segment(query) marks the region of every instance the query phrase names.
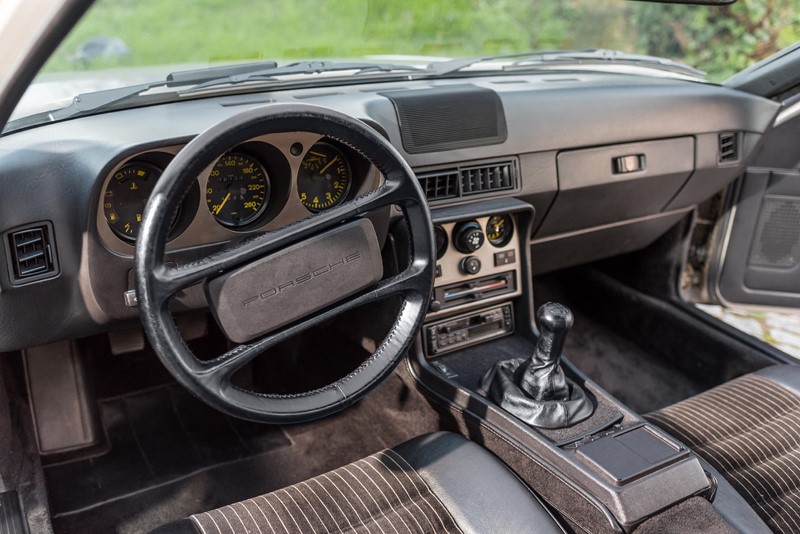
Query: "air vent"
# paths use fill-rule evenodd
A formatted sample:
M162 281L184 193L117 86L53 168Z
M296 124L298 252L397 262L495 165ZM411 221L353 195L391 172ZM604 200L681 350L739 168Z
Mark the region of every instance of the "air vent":
M719 135L719 162L722 163L737 161L739 156L738 149L738 135L735 133L724 133Z
M418 178L428 200L439 200L456 197L458 194L458 182L459 174L457 170L445 170L445 171L419 175Z
M54 248L52 226L48 223L38 223L31 226L11 232L7 234L7 248L10 272L12 283L25 283L51 277L58 273L57 261Z
M500 191L514 188L514 181L512 171L513 166L511 162L505 162L484 166L480 166L460 169L462 195L469 195L493 191Z
M514 161L506 160L453 168L449 168L428 172L419 173L417 176L428 200L436 201L461 197L483 193L490 193L514 189L516 185L516 165Z

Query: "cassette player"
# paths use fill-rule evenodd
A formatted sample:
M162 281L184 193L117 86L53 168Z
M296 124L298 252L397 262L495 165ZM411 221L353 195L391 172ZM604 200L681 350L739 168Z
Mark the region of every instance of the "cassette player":
M424 327L424 341L425 351L428 356L435 356L494 338L510 334L514 331L513 309L511 304L504 304L499 306L472 312L437 322Z

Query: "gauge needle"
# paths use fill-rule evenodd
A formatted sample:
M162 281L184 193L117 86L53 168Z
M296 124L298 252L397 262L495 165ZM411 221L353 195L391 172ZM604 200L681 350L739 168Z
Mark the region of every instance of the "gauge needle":
M338 154L337 156L333 158L330 162L321 169L319 174L322 175L333 163L337 161L338 157Z
M216 215L220 215L219 214L224 206L226 202L227 202L231 195L230 191L223 200L218 207L216 211Z

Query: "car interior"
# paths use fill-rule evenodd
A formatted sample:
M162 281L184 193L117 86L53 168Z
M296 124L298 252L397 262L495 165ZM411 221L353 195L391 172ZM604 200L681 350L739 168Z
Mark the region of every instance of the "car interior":
M676 77L580 69L489 72L363 80L284 88L247 87L105 110L5 131L0 140L0 533L135 532L224 534L281 532L646 533L800 532L800 368L792 357L699 311L689 300L794 309L800 304L800 101L800 52L792 50L718 84ZM80 1L68 2L18 76L26 84L81 11ZM173 83L203 86L196 72L175 72Z

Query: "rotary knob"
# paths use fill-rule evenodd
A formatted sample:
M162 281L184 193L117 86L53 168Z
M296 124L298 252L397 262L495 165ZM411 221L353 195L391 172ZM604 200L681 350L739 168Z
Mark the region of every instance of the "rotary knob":
M473 256L466 256L461 262L460 267L463 273L469 275L474 275L481 271L481 262L477 257Z
M467 221L456 225L453 232L453 239L456 249L465 254L469 254L474 252L481 248L485 239L485 235L481 226L477 221Z

